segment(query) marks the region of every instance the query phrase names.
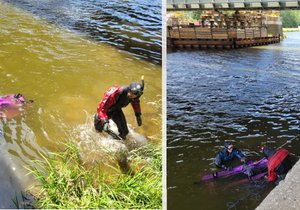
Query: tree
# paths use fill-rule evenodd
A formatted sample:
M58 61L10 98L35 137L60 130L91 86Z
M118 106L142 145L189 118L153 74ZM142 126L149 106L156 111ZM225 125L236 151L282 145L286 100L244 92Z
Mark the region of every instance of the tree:
M293 10L289 10L291 11L282 11L281 13L282 23L282 27L285 28L297 28L300 24L300 15L299 11Z
M202 11L192 11L190 14L191 19L195 20L199 20L202 13Z

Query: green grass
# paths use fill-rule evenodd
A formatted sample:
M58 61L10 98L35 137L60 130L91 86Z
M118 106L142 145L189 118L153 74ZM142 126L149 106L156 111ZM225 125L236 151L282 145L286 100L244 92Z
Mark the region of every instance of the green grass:
M48 156L42 155L44 160L36 161L37 166L30 170L39 181L41 189L35 196L35 201L34 208L80 208L123 209L162 209L162 170L161 147L149 145L140 148L129 153L128 159L130 163L130 170L125 174L117 167L112 166L114 173L107 174L99 167L92 170L88 170L84 167L77 148L72 144L68 144L65 151Z

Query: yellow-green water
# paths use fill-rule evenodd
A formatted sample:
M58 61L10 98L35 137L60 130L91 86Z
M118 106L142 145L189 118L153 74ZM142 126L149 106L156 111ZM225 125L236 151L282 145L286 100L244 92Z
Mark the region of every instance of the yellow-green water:
M102 134L96 133L93 128L92 117L100 100L109 86L116 85L127 85L133 81L140 81L141 74L145 76L145 89L144 94L141 98L143 125L138 128L131 105L124 109L127 121L132 135L129 135L129 139L145 139L150 143L160 144L161 138L161 67L135 58L108 45L99 43L49 23L19 9L13 7L0 1L0 96L12 93L21 93L27 98L35 101L32 107L27 107L20 117L12 119L0 119L0 149L5 157L3 164L12 169L12 175L5 174L9 177L13 177L20 182L20 186L30 186L32 180L26 178L24 166L31 164L30 160L35 159L39 157L38 151L56 151L63 148L62 142L66 140L75 142L81 147L83 156L88 160L102 160L101 153L97 152L103 144L98 146L98 142L112 142ZM103 145L114 147L115 142ZM4 190L0 190L1 195Z

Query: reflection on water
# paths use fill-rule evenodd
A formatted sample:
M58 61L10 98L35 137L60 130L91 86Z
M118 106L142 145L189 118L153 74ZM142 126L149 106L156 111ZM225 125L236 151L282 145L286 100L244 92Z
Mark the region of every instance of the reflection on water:
M115 0L106 1L84 0L62 1L54 0L5 0L5 1L29 11L51 22L69 29L75 30L103 43L107 43L132 54L136 57L145 59L149 61L157 64L161 63L161 1L157 0L152 1L142 0L133 0L129 1Z
M205 185L200 187L193 185L193 181L197 181L203 175L209 173L215 169L213 162L215 155L222 147L225 140L235 140L239 148L243 150L250 159L260 159L261 155L258 151L258 145L266 144L272 147L278 147L294 136L300 133L300 107L299 103L300 91L300 38L299 33L289 33L287 38L281 44L236 50L180 51L168 54L167 99L167 131L168 147L167 151L168 163L168 204L170 209L196 209L200 207L204 209L226 209L229 202L234 202L249 194L250 183L227 188L222 187L232 184L230 180L226 180L222 183L215 183L218 187ZM254 209L271 189L264 189L256 198L250 197L237 204L238 209ZM299 156L300 140L288 144L287 149Z
M141 74L145 76L145 90L141 100L143 126L138 127L132 108L128 105L124 110L131 134L128 142L139 141L159 144L161 137L161 80L161 67L152 63L136 59L129 54L121 52L114 47L85 38L33 16L29 13L2 1L0 5L0 35L1 39L0 46L0 96L12 93L21 93L28 99L36 101L19 116L13 119L0 118L0 152L2 161L0 167L10 169L1 174L0 199L1 207L12 207L12 200L2 200L4 192L7 196L14 197L19 192L14 186L4 187L10 180L21 188L30 186L32 182L31 177L25 176L28 172L24 167L32 164L31 160L39 159L39 151L55 151L62 150L66 141L78 144L85 161L105 161L106 156L102 149L106 142L107 136L96 133L93 129L93 124L86 119L92 118L98 104L108 87L114 85L127 85L134 81L140 81ZM123 144L120 148L125 146L129 150L135 146ZM113 145L108 144L111 149L119 149Z

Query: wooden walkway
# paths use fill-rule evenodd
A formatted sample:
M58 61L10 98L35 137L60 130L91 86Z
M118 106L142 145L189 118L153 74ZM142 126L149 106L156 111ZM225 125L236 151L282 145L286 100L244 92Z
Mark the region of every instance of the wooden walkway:
M191 27L168 27L167 38L168 46L175 47L184 47L207 48L238 48L255 46L260 45L265 45L280 42L280 35L267 35L267 28L250 29L233 29L213 28Z

